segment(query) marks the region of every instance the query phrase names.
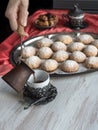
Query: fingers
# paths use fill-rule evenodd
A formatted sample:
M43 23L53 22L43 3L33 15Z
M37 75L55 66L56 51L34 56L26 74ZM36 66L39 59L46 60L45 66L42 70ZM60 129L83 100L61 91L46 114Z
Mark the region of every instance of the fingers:
M28 1L30 0L16 0L18 1L14 0L9 0L9 2L6 10L5 15L9 20L10 24L12 30L15 31L18 29L18 24L22 24L20 25L25 26L27 25L28 13Z
M13 31L16 31L18 27L17 22L17 20L15 16L13 15L9 15L8 19L9 19L10 26Z
M29 15L28 8L28 3L26 3L28 0L23 0L26 1L26 2L22 3L20 6L20 11L18 15L19 15L19 21L21 25L25 27L27 25L28 13Z
M25 27L26 25L27 27L27 23L28 15L29 14L27 10L23 7L21 7L21 11L19 13L19 21L21 25Z
M6 10L5 15L9 20L10 26L13 31L17 30L18 25L17 24L17 7L13 5L12 7L12 4L10 2L9 3Z

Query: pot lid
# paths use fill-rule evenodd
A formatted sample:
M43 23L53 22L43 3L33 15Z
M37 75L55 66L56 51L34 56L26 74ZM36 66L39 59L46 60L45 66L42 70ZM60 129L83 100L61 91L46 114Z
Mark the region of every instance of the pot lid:
M81 10L78 6L78 4L75 4L73 9L69 11L69 15L72 16L76 17L79 16L83 15L84 14L83 10Z

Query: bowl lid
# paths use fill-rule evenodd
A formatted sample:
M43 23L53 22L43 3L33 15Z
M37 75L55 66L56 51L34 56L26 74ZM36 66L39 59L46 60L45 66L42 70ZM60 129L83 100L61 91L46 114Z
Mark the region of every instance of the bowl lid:
M83 10L81 10L78 6L78 4L75 4L73 10L72 8L69 12L69 16L79 17L80 16L84 14Z

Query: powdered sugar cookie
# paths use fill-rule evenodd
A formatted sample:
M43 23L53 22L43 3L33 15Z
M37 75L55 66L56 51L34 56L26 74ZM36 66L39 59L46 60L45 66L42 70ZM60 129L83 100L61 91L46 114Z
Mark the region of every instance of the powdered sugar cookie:
M51 46L51 48L53 51L64 50L66 51L67 50L67 46L63 43L59 41L54 42Z
M92 37L90 34L80 34L82 35L78 36L79 41L83 42L85 44L89 44L93 41L94 41L93 35Z
M41 63L41 59L37 56L32 56L28 58L25 60L25 63L32 69L38 68L39 67Z
M51 39L47 38L43 38L41 39L36 42L36 46L39 48L44 47L50 47L50 45L54 43L53 42Z
M71 60L67 60L61 64L61 70L65 71L66 72L74 72L78 71L79 68L79 64L75 61Z
M58 65L58 62L56 60L52 59L47 59L49 60L46 60L42 63L41 68L46 71L51 72L57 69Z
M60 35L57 37L57 40L63 42L64 44L68 44L72 43L73 39L70 35L62 35L64 34Z
M92 44L93 45L97 47L98 50L98 39L97 39L93 41Z
M86 55L82 52L78 51L74 51L70 56L71 61L72 60L75 60L76 62L81 63L85 61L86 57Z
M98 57L91 56L93 57L88 57L85 62L85 66L90 69L94 69L98 68Z
M55 52L52 57L54 59L58 62L62 62L66 60L66 58L67 60L69 56L68 52L67 52L63 50L58 50L60 51Z
M93 45L89 45L85 47L83 51L87 57L94 56L96 56L98 51L96 47Z
M84 50L82 49L86 46L81 42L74 42L68 46L68 50L71 52L78 51Z
M51 57L53 53L54 52L50 49L52 48L47 47L43 47L39 49L37 53L38 56L42 59L47 59Z
M23 58L27 58L36 54L36 48L35 48L31 46L28 46L22 49L22 56Z

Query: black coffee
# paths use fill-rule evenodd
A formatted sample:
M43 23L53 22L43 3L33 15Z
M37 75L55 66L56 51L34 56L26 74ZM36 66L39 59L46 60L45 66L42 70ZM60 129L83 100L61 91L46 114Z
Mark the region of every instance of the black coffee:
M35 83L39 83L44 82L40 80L36 80L36 81L33 82Z

